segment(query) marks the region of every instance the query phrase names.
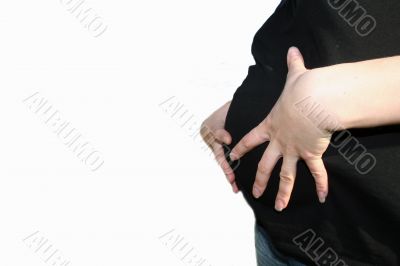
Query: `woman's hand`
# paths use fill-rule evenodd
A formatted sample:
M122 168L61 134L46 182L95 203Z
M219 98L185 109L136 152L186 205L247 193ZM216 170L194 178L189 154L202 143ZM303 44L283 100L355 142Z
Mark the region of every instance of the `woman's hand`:
M253 195L257 198L262 195L266 187L271 174L278 160L283 156L283 162L280 174L280 180L279 189L275 203L275 210L280 211L287 207L294 185L296 174L296 167L298 159L303 159L307 165L315 180L318 197L321 203L323 203L328 193L328 180L327 173L322 160L322 156L328 147L333 129L326 123L318 126L298 109L297 104L305 99L314 95L316 90L315 81L315 76L312 71L305 68L302 56L300 52L297 48L291 47L288 52L287 60L289 70L287 76L285 87L280 97L271 111L265 119L256 127L243 137L233 149L230 155L232 160L237 160L246 153L264 142L269 141L268 147L265 151L259 164L253 188Z
M231 102L228 102L213 113L202 123L201 128L201 134L203 139L207 144L213 152L217 161L223 170L228 180L231 185L234 192L237 193L239 190L237 186L235 181L235 177L232 169L225 157L224 151L223 147L230 144L232 140L231 135L224 129L226 116Z

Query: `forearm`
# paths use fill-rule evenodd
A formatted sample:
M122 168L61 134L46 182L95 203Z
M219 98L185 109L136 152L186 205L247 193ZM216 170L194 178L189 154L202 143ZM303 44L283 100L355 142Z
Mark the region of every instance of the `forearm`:
M333 113L342 128L349 128L372 127L391 124L396 124L400 123L400 56L336 65L312 70L315 84L313 92L315 98L322 106L326 106L327 110Z

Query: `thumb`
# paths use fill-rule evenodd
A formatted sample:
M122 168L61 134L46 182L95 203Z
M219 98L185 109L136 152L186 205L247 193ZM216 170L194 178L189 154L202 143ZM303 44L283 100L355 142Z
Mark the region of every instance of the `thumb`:
M306 69L306 67L304 65L304 61L303 57L301 53L297 47L290 47L288 51L287 58L288 71L289 73L292 72L305 71Z

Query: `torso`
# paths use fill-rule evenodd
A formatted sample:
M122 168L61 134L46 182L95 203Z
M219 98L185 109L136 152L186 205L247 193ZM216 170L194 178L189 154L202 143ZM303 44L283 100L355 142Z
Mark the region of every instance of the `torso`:
M256 201L250 194L257 166L267 144L262 145L244 157L235 171L237 182L255 213L257 219L267 230L279 250L288 255L310 263L310 258L293 243L292 238L310 228L349 265L400 265L400 259L400 232L396 230L400 222L400 128L395 126L372 129L351 130L352 136L363 145L377 160L375 167L367 174L360 174L356 164L349 163L340 153L340 148L329 147L324 157L324 161L329 175L330 193L324 205L319 204L315 192L315 184L304 163L299 161L296 182L293 195L287 209L281 215L273 210L274 201L278 187L280 163L275 168L267 189L263 196ZM307 0L287 0L281 5L256 34L252 49L257 64L249 68L249 73L243 84L236 90L226 121L226 129L232 134L233 140L231 148L248 132L266 117L282 91L286 75L286 54L289 46L297 46L303 54L307 68L313 68L336 64L390 56L400 54L400 1L390 0L373 1ZM351 7L357 3L364 9L352 16L346 16L346 6ZM375 24L366 24L373 18ZM336 9L342 2L347 2L340 8Z

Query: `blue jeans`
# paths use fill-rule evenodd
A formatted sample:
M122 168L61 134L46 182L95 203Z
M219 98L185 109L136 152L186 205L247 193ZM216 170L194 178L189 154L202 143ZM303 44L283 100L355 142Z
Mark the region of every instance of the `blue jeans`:
M258 224L256 222L255 229L255 241L256 251L257 265L260 266L307 266L291 258L285 256L281 254L274 248L268 235L264 228L263 228Z

